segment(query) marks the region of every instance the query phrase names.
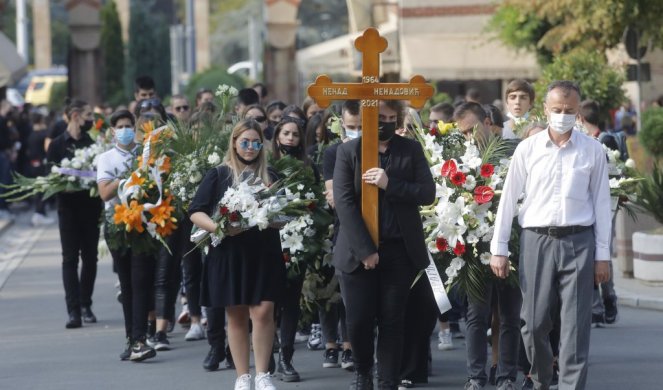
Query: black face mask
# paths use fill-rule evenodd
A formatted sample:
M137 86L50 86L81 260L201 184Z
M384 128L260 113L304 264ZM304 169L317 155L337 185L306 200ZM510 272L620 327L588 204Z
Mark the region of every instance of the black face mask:
M387 141L391 139L394 135L396 130L396 122L384 122L380 121L378 124L378 139L381 141Z
M258 158L257 156L252 160L247 160L241 157L237 151L235 150L236 157L237 157L239 161L243 163L245 165L251 165L257 162Z
M300 145L295 146L287 145L280 145L279 148L281 152L285 155L289 155L294 157L298 157L300 153L301 150Z
M81 125L80 130L83 132L87 132L92 128L94 123L93 120L85 120L85 122Z

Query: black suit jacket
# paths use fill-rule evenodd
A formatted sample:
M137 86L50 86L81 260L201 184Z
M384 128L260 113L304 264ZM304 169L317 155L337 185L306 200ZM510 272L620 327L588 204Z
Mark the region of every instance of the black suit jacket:
M429 263L421 218L419 212L419 206L431 204L435 197L435 185L427 162L422 149L418 142L395 135L389 142L390 164L386 172L388 179L388 185L386 189L384 199L395 213L410 260L417 270L426 268ZM340 221L339 234L334 248L333 263L336 269L350 274L361 265L361 260L378 251L361 216L361 138L341 144L338 148L333 178L333 191L337 214Z

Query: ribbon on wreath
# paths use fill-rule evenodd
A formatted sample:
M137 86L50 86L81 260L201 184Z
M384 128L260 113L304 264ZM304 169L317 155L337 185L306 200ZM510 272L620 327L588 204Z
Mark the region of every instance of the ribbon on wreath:
M96 171L81 170L77 169L69 168L63 168L59 167L55 169L59 174L73 176L83 178L96 178Z

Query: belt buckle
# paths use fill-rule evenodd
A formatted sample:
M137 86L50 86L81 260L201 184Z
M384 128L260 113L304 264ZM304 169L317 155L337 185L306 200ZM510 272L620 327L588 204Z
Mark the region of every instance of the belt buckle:
M554 238L560 238L562 232L560 228L555 226L553 226L548 228L548 235Z

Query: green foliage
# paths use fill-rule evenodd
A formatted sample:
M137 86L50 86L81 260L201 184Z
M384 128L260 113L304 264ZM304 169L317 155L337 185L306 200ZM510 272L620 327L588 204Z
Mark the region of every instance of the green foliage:
M645 213L649 214L655 218L657 222L663 224L663 171L658 163L655 163L651 175L645 176L644 180L639 182L639 194L634 201L636 207Z
M170 61L170 41L169 24L163 14L150 11L150 2L143 2L131 1L131 15L129 27L129 37L126 79L125 84L127 90L133 92L133 82L136 77L143 75L150 75L155 81L157 93L161 96L169 95L171 88Z
M639 134L640 142L645 148L648 151L655 157L663 157L663 108L657 107L644 111L642 118L642 128Z
M603 55L596 51L587 51L579 49L556 57L552 63L544 67L540 78L534 85L536 96L536 107L541 107L545 97L548 84L555 80L573 80L579 85L583 99L589 99L597 101L600 105L601 117L606 120L609 116L609 110L619 106L626 98L622 86L624 79L623 73L608 65Z
M121 25L115 1L109 1L103 7L100 14L101 22L101 40L100 44L104 62L103 77L105 100L114 106L125 102L126 98L123 84L124 74L124 48L122 38Z
M63 103L68 95L68 82L57 82L59 83L54 83L52 87L51 92L48 103L49 110L56 111L62 109Z
M218 67L213 67L201 72L197 73L192 76L186 88L185 93L190 102L195 102L195 96L198 91L203 88L210 89L214 92L218 85L225 84L237 88L238 90L245 87L245 82L241 76L227 73L225 69Z

